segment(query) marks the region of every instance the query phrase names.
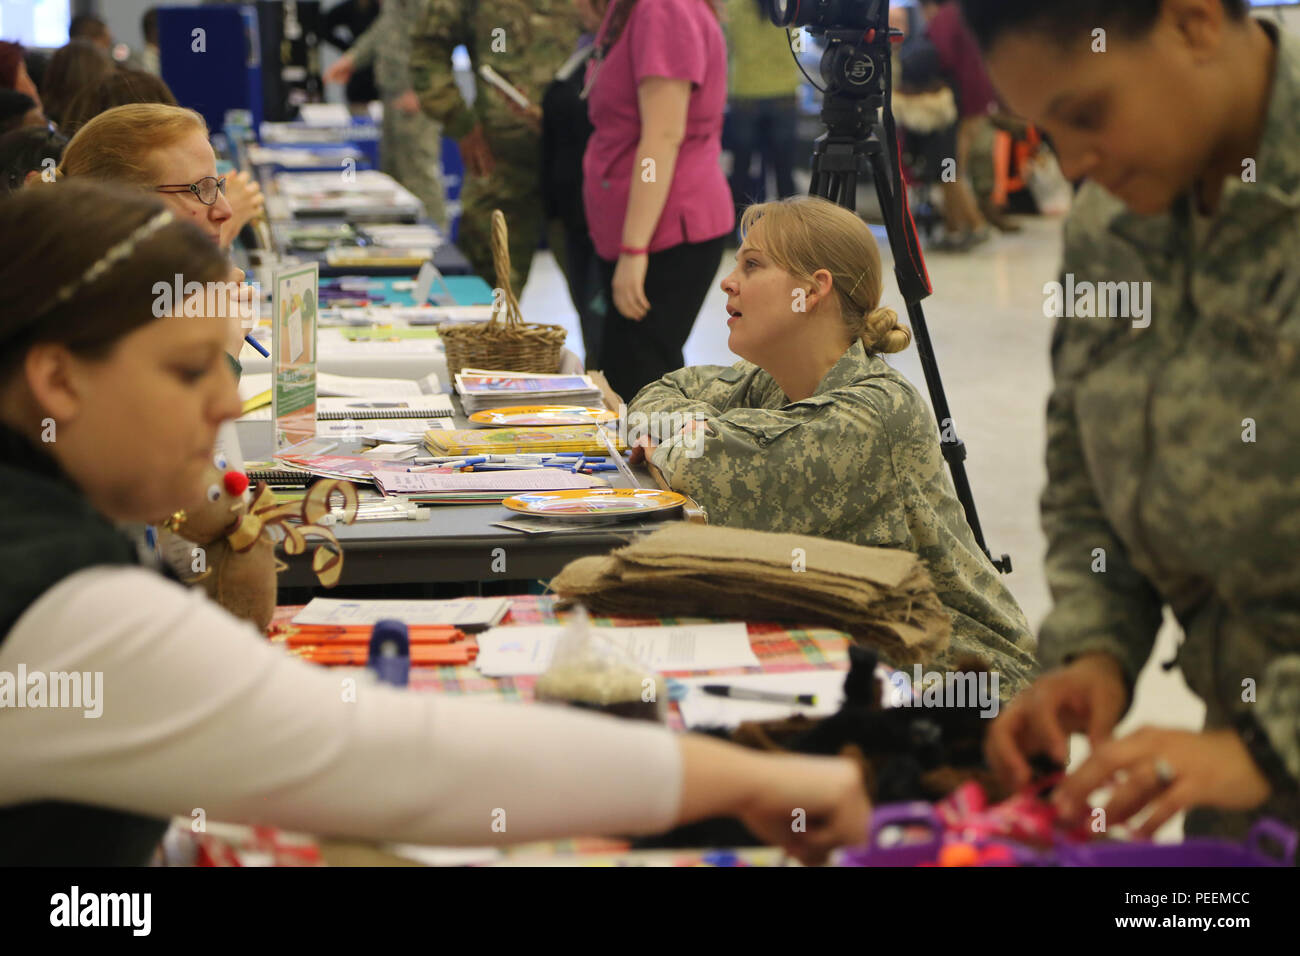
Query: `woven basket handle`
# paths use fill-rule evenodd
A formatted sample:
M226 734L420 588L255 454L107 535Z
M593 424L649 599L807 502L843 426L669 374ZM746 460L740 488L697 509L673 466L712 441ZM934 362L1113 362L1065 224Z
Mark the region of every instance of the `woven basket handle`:
M503 213L499 209L492 212L492 235L491 240L493 261L498 288L505 291L505 309L501 308L499 299L494 293L494 306L489 325L495 325L498 321L499 316L504 310L504 324L508 327L517 327L523 325L519 304L511 283L511 267L508 240L507 224Z

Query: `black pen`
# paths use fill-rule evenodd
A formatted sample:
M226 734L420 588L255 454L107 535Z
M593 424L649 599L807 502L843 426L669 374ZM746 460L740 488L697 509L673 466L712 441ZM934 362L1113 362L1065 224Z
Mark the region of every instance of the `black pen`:
M796 706L816 706L816 695L812 694L795 695L765 691L720 684L702 685L703 692L713 695L734 699L766 702Z

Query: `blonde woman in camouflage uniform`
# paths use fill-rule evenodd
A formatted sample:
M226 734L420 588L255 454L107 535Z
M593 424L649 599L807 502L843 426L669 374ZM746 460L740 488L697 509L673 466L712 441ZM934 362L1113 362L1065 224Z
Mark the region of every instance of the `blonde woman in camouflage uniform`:
M912 550L925 561L954 623L949 662L960 652L977 652L998 672L1003 693L1024 687L1034 672L1033 643L1025 617L974 540L941 457L936 422L916 389L880 356L907 347L911 335L891 309L878 307L882 288L880 256L868 226L854 214L820 198L798 197L747 208L740 225L744 239L733 271L720 285L728 297L729 349L746 359L731 366L689 367L670 374L643 389L630 404L629 428L646 416L652 438L662 441L650 456L674 488L698 500L714 524L824 536L858 544ZM679 429L684 418L703 419Z
M1186 831L1238 834L1259 814L1300 821L1300 374L1300 41L1248 15L1245 0L963 0L968 21L984 48L992 77L1011 108L1049 132L1068 178L1087 178L1066 224L1064 273L1076 282L1142 283L1149 292L1145 316L1094 318L1092 309L1065 311L1053 343L1055 386L1048 408L1048 485L1042 501L1054 606L1040 630L1040 654L1049 671L993 725L989 757L1012 781L1027 778L1026 756L1046 751L1064 760L1069 733L1088 733L1094 751L1057 793L1066 817L1085 817L1089 792L1113 784L1105 821L1112 827L1149 808L1144 834L1187 808ZM1151 649L1167 604L1185 632L1176 663L1208 711L1202 733L1147 727L1119 740L1112 736Z

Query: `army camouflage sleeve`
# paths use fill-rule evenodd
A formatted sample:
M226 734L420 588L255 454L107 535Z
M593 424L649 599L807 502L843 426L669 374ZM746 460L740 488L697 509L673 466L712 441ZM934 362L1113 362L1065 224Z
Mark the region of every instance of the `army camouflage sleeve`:
M1300 655L1292 654L1278 658L1270 665L1260 686L1255 714L1258 723L1267 736L1273 750L1281 760L1284 770L1289 776L1293 796L1300 788Z
M375 76L376 86L386 98L396 97L412 88L409 68L411 37L414 27L415 9L420 0L387 0L382 4L377 23L383 22L384 34L383 47L375 62Z
M706 432L669 437L651 456L671 487L695 499L714 519L723 520L740 512L754 512L759 528L802 528L802 533L830 535L836 527L862 520L861 515L876 506L876 491L857 487L857 493L844 493L863 472L863 463L882 458L881 472L891 474L893 466L888 436L888 415L875 408L860 388L829 391L779 408L737 407L709 417Z
M354 69L363 69L372 65L375 61L380 39L383 34L382 9L381 14L359 38L348 48L347 53L352 59L354 64Z
M460 140L478 124L477 114L464 100L456 83L451 60L453 49L459 45L466 45L472 60L475 56L475 44L469 16L471 3L466 0L411 0L423 7L412 16L413 28L411 37L410 70L411 81L424 112L441 123L446 136Z
M737 368L711 365L687 367L668 374L641 389L629 405L629 429L644 416L649 422L642 430L658 441L667 440L686 420L714 417L733 404L732 395L740 375L728 375ZM722 381L720 376L726 376L732 381ZM675 428L669 424L674 420L678 422Z
M1038 654L1044 668L1056 666L1087 652L1101 651L1112 655L1122 667L1131 693L1138 674L1150 655L1161 620L1162 601L1150 583L1131 566L1126 549L1108 521L1098 500L1077 432L1073 392L1074 369L1081 369L1088 353L1084 335L1075 333L1068 319L1060 319L1052 343L1054 383L1047 410L1047 484L1040 501L1043 525L1048 542L1046 572L1054 603L1040 629Z

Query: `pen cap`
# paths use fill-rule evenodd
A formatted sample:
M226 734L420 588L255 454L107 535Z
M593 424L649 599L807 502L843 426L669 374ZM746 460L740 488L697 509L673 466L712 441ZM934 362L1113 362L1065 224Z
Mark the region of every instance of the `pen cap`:
M386 619L378 622L372 628L367 666L374 672L380 681L397 686L405 686L409 683L410 655L409 635L406 624L397 620Z

